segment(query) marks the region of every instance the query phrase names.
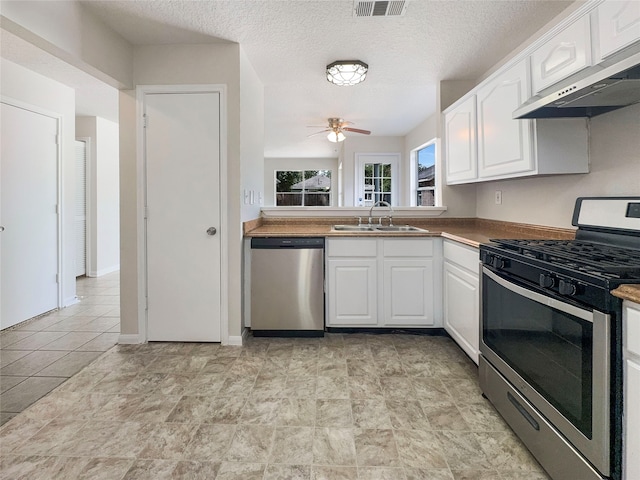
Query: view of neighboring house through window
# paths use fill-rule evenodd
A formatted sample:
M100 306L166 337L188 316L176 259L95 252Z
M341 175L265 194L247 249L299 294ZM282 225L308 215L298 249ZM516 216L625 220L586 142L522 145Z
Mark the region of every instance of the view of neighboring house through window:
M435 141L416 151L417 169L417 186L416 191L417 195L416 202L416 206L435 206Z
M305 170L303 171L288 170L284 171L275 171L276 206L331 206L331 170Z

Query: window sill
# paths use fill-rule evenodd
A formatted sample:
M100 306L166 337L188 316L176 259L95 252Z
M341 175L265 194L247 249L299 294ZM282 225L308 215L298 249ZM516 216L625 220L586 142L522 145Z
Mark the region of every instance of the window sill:
M367 216L371 207L309 207L302 206L298 207L261 207L262 217L332 217ZM446 206L439 207L393 207L393 218L412 217L436 217L441 215L448 210ZM376 207L375 212L384 211L385 207Z

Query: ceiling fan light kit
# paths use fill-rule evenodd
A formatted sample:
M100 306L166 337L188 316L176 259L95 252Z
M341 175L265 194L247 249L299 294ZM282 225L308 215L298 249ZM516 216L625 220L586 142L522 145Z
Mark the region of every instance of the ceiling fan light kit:
M348 60L344 61L336 61L326 66L327 81L339 86L353 86L365 80L368 69L368 65L362 61L356 60Z
M319 132L313 133L309 137L328 132L327 139L334 143L343 142L346 138L344 132L350 132L367 135L371 134L370 130L366 130L349 127L352 123L341 118L333 117L328 119L328 123L327 128Z
M327 137L330 142L336 143L344 141L346 137L345 136L341 131L333 131L329 133Z

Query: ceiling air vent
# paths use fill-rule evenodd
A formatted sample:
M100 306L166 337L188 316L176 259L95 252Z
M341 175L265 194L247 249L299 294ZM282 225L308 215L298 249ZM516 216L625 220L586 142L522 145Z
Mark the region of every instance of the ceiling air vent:
M403 16L406 10L406 4L409 3L405 0L376 1L356 0L354 2L354 17L361 17L392 16Z

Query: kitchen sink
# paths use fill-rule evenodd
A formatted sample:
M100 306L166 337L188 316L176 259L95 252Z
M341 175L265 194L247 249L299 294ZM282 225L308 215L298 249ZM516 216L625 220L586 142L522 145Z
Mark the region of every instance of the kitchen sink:
M331 228L335 231L342 231L363 232L371 232L375 231L375 226L371 225L335 225Z
M380 226L376 226L376 230L380 231L395 232L427 232L428 230L423 229L409 225L400 225L382 226L378 225Z
M378 232L427 232L428 230L423 229L409 225L394 225L390 226L374 225L333 225L332 230L335 231L358 232L369 232L373 233Z

